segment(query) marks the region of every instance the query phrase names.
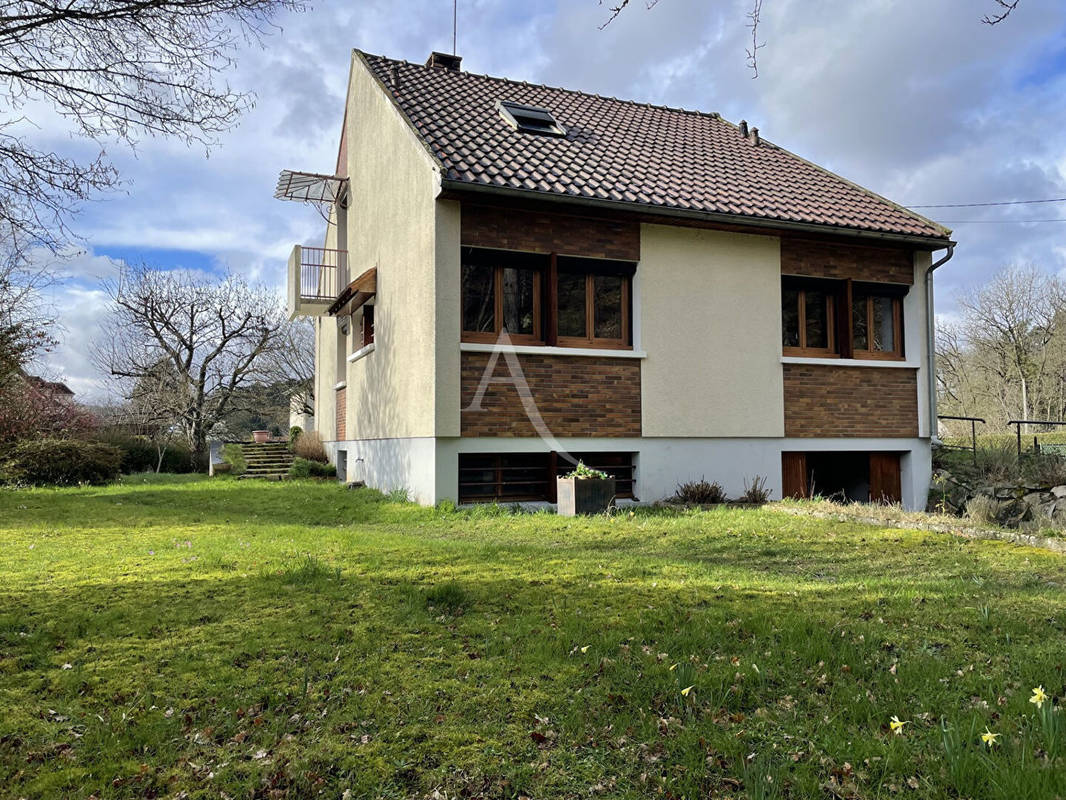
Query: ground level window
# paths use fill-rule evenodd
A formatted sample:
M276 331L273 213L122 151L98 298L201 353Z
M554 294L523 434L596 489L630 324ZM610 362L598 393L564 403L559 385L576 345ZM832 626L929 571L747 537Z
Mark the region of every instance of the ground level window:
M569 472L574 464L560 453L527 453L460 454L459 459L459 479L458 494L460 503L501 503L539 501L555 502L556 478ZM634 455L630 453L606 452L584 452L569 454L575 461L579 460L593 468L603 470L616 479L616 496L620 498L632 498L635 478Z
M784 497L802 498L819 497L842 502L872 502L901 503L901 481L900 454L893 452L812 451L808 452L782 452L782 493Z

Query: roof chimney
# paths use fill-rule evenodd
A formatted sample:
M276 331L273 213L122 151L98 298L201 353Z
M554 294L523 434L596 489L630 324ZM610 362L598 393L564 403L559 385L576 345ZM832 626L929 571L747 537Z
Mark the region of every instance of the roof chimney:
M746 120L742 120L739 124L739 132L743 138L748 138L749 134L748 125Z
M453 54L449 54L433 51L427 60L426 66L429 67L441 68L457 72L460 71L461 57Z
M754 127L751 131L752 137L752 143L756 146L760 145L761 141L758 128Z

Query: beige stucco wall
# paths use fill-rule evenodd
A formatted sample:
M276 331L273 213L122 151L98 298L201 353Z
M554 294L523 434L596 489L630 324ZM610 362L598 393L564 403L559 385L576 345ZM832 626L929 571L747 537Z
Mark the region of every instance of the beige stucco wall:
M642 225L640 262L636 290L640 346L647 354L642 370L642 435L660 437L783 437L783 392L781 363L780 242L774 237L655 225Z
M340 379L347 382L347 439L396 438L434 435L436 424L435 391L438 371L435 365L436 327L435 279L436 197L440 189L436 164L357 55L353 55L348 97L346 128L350 200L340 239L347 239L350 280L370 268L377 268L377 294L375 300L375 351L355 362L344 361L344 376L337 377L335 363L338 344L335 318L321 317L316 349L318 371L316 413L323 438L335 438L334 386ZM332 225L325 246L334 246L338 238ZM355 324L346 351L357 347Z
M437 200L435 251L436 275L436 435L440 437L460 436L460 359L459 344L461 333L461 319L459 311L461 307L460 223L461 219L460 204L456 201Z

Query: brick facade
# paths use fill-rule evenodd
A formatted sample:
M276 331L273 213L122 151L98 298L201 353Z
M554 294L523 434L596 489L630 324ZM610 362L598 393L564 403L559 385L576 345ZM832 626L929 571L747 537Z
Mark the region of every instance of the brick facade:
M790 237L783 237L781 241L781 270L783 275L792 275L861 281L912 284L914 275L913 254L910 249L878 247L830 242L819 240Z
M637 437L641 435L640 363L637 359L552 355L518 355L518 359L530 393L543 420L553 435L561 437ZM523 402L514 383L505 357L499 356L492 377L508 381L488 384L480 403L480 410L470 409L491 357L489 353L463 352L461 356L461 435L465 437L533 437L538 435L526 414Z
M635 261L640 259L640 225L636 222L608 220L511 208L474 205L463 202L461 209L461 239L462 245L542 253L557 253L567 255Z
M917 370L910 368L886 368L783 364L784 382L785 436L793 437L918 437L918 405Z
M346 440L347 436L346 427L346 388L336 389L335 397L336 405L336 440L341 441Z

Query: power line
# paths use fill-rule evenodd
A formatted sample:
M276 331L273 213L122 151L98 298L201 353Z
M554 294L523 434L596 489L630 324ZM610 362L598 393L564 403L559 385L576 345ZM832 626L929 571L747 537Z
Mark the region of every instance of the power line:
M915 209L918 208L962 208L1036 204L1049 203L1066 202L1066 198L1054 198L1052 199L1003 201L995 202L963 203L934 204L916 205L908 205L904 207Z
M1066 222L1066 218L1050 218L1046 219L1008 219L994 220L990 219L986 220L937 220L942 224L1007 224L1030 223L1047 223Z

